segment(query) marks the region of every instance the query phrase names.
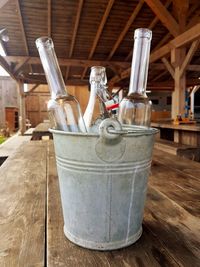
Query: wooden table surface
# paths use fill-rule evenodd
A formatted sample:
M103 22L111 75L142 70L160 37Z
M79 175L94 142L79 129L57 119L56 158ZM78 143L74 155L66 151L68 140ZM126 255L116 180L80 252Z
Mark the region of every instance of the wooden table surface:
M195 267L200 266L200 183L200 164L155 150L154 154L143 223L143 235L136 243L127 248L109 252L103 252L93 251L76 246L66 239L63 232L63 222L54 152L52 141L31 141L18 149L16 153L9 157L0 168L0 266L5 267L29 266L68 267L78 266L91 267L150 267L159 266L166 267L174 266Z

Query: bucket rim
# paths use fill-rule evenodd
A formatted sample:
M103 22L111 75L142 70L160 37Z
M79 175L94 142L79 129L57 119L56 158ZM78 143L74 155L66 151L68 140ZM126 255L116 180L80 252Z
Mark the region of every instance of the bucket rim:
M126 125L122 125L122 130L117 132L116 130L115 133L116 134L123 136L139 136L150 135L154 135L158 133L160 131L156 128L150 127L149 128L142 126ZM91 133L77 132L67 132L50 128L49 127L49 131L54 134L58 134L70 136L74 136L93 137L99 137L100 135L100 133L96 133L90 132Z

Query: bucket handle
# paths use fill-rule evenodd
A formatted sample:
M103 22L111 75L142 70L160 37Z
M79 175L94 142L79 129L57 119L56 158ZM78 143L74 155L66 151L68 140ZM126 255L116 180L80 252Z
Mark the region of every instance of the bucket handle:
M146 135L150 135L154 134L158 132L158 130L153 128L149 128L145 127L141 128L143 126L141 126L137 128L137 126L134 126L134 129L126 125L122 128L122 126L120 122L116 119L110 118L106 118L108 119L103 120L100 125L99 128L99 132L100 136L109 139L114 139L120 137L118 136L128 135L137 136Z

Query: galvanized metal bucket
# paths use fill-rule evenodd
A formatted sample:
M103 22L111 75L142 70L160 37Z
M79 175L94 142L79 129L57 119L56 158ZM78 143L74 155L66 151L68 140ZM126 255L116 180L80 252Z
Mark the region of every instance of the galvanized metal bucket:
M99 128L99 134L72 133L55 130L50 130L53 134L62 205L64 220L64 232L67 238L78 245L91 249L104 250L109 250L121 248L129 245L137 241L142 233L142 226L143 214L147 185L147 181L150 167L155 134L157 130L152 128L136 127L122 127L117 121L110 119L106 119L101 124Z

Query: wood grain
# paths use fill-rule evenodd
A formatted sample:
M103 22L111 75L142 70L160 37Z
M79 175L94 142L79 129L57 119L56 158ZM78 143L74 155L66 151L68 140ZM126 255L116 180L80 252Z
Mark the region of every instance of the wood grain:
M35 266L40 267L44 266L45 242L45 205L46 183L46 145L39 142L29 143L27 141L26 145L22 145L17 151L16 153L9 157L0 169L0 253L0 266L4 267L20 267Z
M63 227L63 220L60 199L58 181L54 154L51 146L49 152L48 175L47 210L47 266L50 267L57 266L74 267L78 266L97 267L123 267L132 267L169 266L179 266L176 261L171 257L151 231L144 225L144 231L142 236L139 241L127 248L122 249L110 252L102 252L94 251L82 248L72 243L64 236Z
M161 243L164 247L176 261L178 266L184 266L186 267L193 266L197 267L200 266L200 229L199 218L192 215L174 201L166 197L166 195L154 189L154 187L150 186L146 204L145 214L144 219L144 223L149 230L153 232L155 236ZM181 196L184 198L185 194Z

